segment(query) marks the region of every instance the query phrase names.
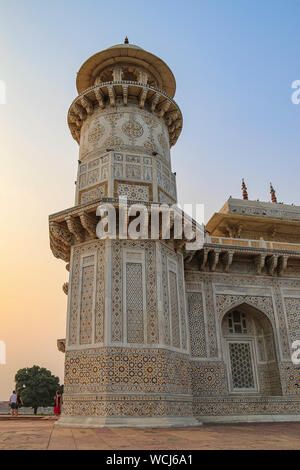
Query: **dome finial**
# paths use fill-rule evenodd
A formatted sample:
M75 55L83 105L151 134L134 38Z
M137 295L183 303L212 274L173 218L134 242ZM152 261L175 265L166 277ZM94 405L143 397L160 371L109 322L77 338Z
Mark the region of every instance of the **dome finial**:
M242 178L242 195L244 200L248 200L248 194L246 185L244 181L244 178Z
M129 41L127 36L126 35L124 42L124 44L129 44Z
M270 188L271 200L273 203L277 203L276 193L274 188L273 187L272 183L270 183Z

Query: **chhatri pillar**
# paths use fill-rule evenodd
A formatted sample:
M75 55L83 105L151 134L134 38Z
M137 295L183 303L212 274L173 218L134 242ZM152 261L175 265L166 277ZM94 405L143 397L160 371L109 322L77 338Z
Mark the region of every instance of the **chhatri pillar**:
M62 287L68 298L66 339L58 342L59 349L65 353L64 403L59 425L100 426L194 424L189 360L189 347L182 250L171 241L144 239L134 240L118 238L102 240L96 237L97 207L104 202L110 202L117 207L120 196L126 196L128 203L175 203L177 199L175 175L171 169L170 147L176 143L182 128L182 117L180 109L173 99L175 92L175 79L169 67L159 58L135 45L126 43L111 47L92 56L81 67L77 75L77 89L79 94L71 105L68 114L68 123L72 135L79 145L78 172L75 195L75 206L50 216L49 220L51 249L54 255L67 263L69 282Z

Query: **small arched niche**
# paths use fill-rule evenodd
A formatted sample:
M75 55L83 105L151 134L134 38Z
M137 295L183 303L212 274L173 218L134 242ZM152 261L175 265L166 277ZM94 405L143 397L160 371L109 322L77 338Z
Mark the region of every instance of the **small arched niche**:
M282 394L276 347L274 336L273 327L268 317L263 312L248 304L244 303L233 308L226 313L223 318L221 327L222 333L222 344L224 359L227 367L229 388L230 393L252 393L267 396L278 396Z

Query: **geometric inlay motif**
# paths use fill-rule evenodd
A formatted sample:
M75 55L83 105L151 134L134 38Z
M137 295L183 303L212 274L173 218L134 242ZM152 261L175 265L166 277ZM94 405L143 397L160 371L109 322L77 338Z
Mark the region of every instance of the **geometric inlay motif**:
M213 290L212 283L211 279L207 277L208 278L204 278L204 283L203 281L204 286L206 310L207 314L207 329L208 339L209 353L209 357L218 357L218 347L217 340L216 327L215 308L213 299L214 295Z
M189 323L190 327L190 334L191 352L193 357L207 357L206 349L205 328L204 320L203 305L202 294L198 292L191 292L187 294L188 300Z
M149 201L149 188L148 186L140 185L134 185L122 183L118 183L118 195L121 196L127 196L129 200L144 201Z
M145 116L143 115L142 117L145 122L151 127L155 127L159 124L158 123L155 118L154 118L151 116L145 115Z
M300 340L300 298L285 298L285 306L287 314L289 329L290 338L292 342L296 340Z
M217 312L219 317L227 310L235 305L246 303L251 305L255 307L265 313L273 323L274 317L273 306L271 297L261 296L237 295L222 294L218 294L216 297L216 302Z
M93 313L92 311L93 303L94 281L94 256L92 256L90 262L92 262L93 264L86 266L82 268L82 280L81 293L80 316L80 344L87 344L92 342L92 319ZM85 261L85 258L82 260Z
M87 183L90 187L91 186L98 182L99 178L99 168L97 168L88 172L88 178Z
M105 197L105 186L106 185L102 184L97 187L80 193L80 204L82 204L87 203L100 198Z
M151 140L151 139L148 138L145 142L144 144L144 148L149 151L157 151L157 147L156 146Z
M178 258L178 264L177 262L178 270L178 275L179 297L180 309L181 315L180 313L181 329L181 348L185 350L187 349L187 330L186 307L185 299L184 276L182 260L179 255Z
M96 258L97 262L96 279L95 286L96 290L95 297L95 338L96 342L103 343L104 325L104 257L105 249L104 242L100 241L95 242L91 242L85 245L74 248L71 267L71 290L70 292L71 298L69 318L69 344L74 345L78 344L78 327L80 327L80 340L85 342L88 337L92 338L88 342L93 342L91 333L93 316L92 311L93 300L94 294L92 285L94 284L94 267L90 265L94 264L94 253L97 252ZM83 259L83 263L81 265L81 255L85 255Z
M170 287L169 285L170 295L170 305L171 313L172 335L172 346L179 348L180 346L180 338L179 321L178 300L177 277L176 273L169 270L169 279Z
M229 342L229 349L231 368L232 379L233 389L254 389L255 387L252 365L251 349L249 343L241 342Z
M170 324L169 301L168 284L167 275L167 252L162 245L161 257L162 267L162 275L163 297L163 332L164 344L171 345L170 334Z
M89 348L79 351L68 351L66 355L65 380L66 387L64 392L90 393L103 391L120 392L131 391L135 392L182 393L190 393L191 387L191 380L189 368L189 361L186 355L160 349L125 347L104 348L98 349ZM141 399L137 395L136 400Z
M147 344L157 344L159 336L158 331L157 304L155 249L155 243L150 241L131 241L127 240L121 241L117 240L112 242L112 294L111 331L111 338L112 342L123 342L123 295L122 291L123 281L123 265L122 248L145 250L146 274L146 297L147 325L142 326L146 329Z
M225 363L213 361L211 362L196 361L192 361L192 381L194 394L207 396L208 395L222 395L226 394L227 383L226 378L224 364Z
M133 120L129 120L129 121L124 124L123 123L122 129L123 133L133 138L136 138L142 136L143 132L143 128L137 121Z
M159 202L163 204L173 204L176 202L164 193L161 191L159 191Z
M163 344L175 346L174 342L178 345L177 347L186 350L187 348L187 341L186 320L185 309L183 276L182 263L182 257L164 244L160 244L161 253L162 275L163 317ZM178 288L177 285L177 275L168 270L168 260L177 265L178 273ZM172 332L170 332L170 313L173 319L171 322L172 326ZM181 347L180 344L180 334L179 325L181 325ZM180 303L178 304L178 289ZM170 299L171 305L168 304ZM171 342L171 336L173 337Z
M142 263L126 263L126 289L127 323L127 343L138 343L143 344L144 342L143 307L143 288Z
M158 322L157 305L157 280L155 260L155 243L147 242L144 245L145 252L146 270L146 296L147 318L147 344L154 344L159 342Z

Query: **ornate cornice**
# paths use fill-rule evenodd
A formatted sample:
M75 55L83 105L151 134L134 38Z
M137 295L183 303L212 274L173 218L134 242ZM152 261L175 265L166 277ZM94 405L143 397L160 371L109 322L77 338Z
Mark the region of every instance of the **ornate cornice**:
M203 247L199 250L185 250L185 243L189 240L173 240L174 249L182 252L187 265L197 258L200 270L216 271L217 266L222 266L223 272L228 272L236 256L245 256L252 260L256 269L256 274L262 274L265 270L270 275L283 275L286 271L289 259L300 260L300 245L296 244L257 240L218 238L219 243L210 243L211 239L217 238L206 235ZM50 242L51 248L55 256L66 261L70 260L70 249L72 245L96 238L96 228L98 219L96 215L96 211L99 204L108 202L113 204L118 211L119 200L114 198L101 198L89 203L79 205L52 215L49 218ZM170 216L170 232L172 236L174 217ZM127 201L129 206L140 201ZM150 206L154 203L145 203L146 206Z
M170 147L175 144L182 130L183 120L181 112L175 101L163 91L152 86L138 82L132 81L124 81L120 80L116 81L107 82L92 86L79 95L72 103L69 109L68 116L68 124L73 137L79 144L82 125L87 116L92 115L95 109L100 107L102 109L108 107L115 108L117 98L122 99L125 106L127 105L129 96L137 99L138 105L141 109L147 107L149 111L164 119L168 129L169 135Z

